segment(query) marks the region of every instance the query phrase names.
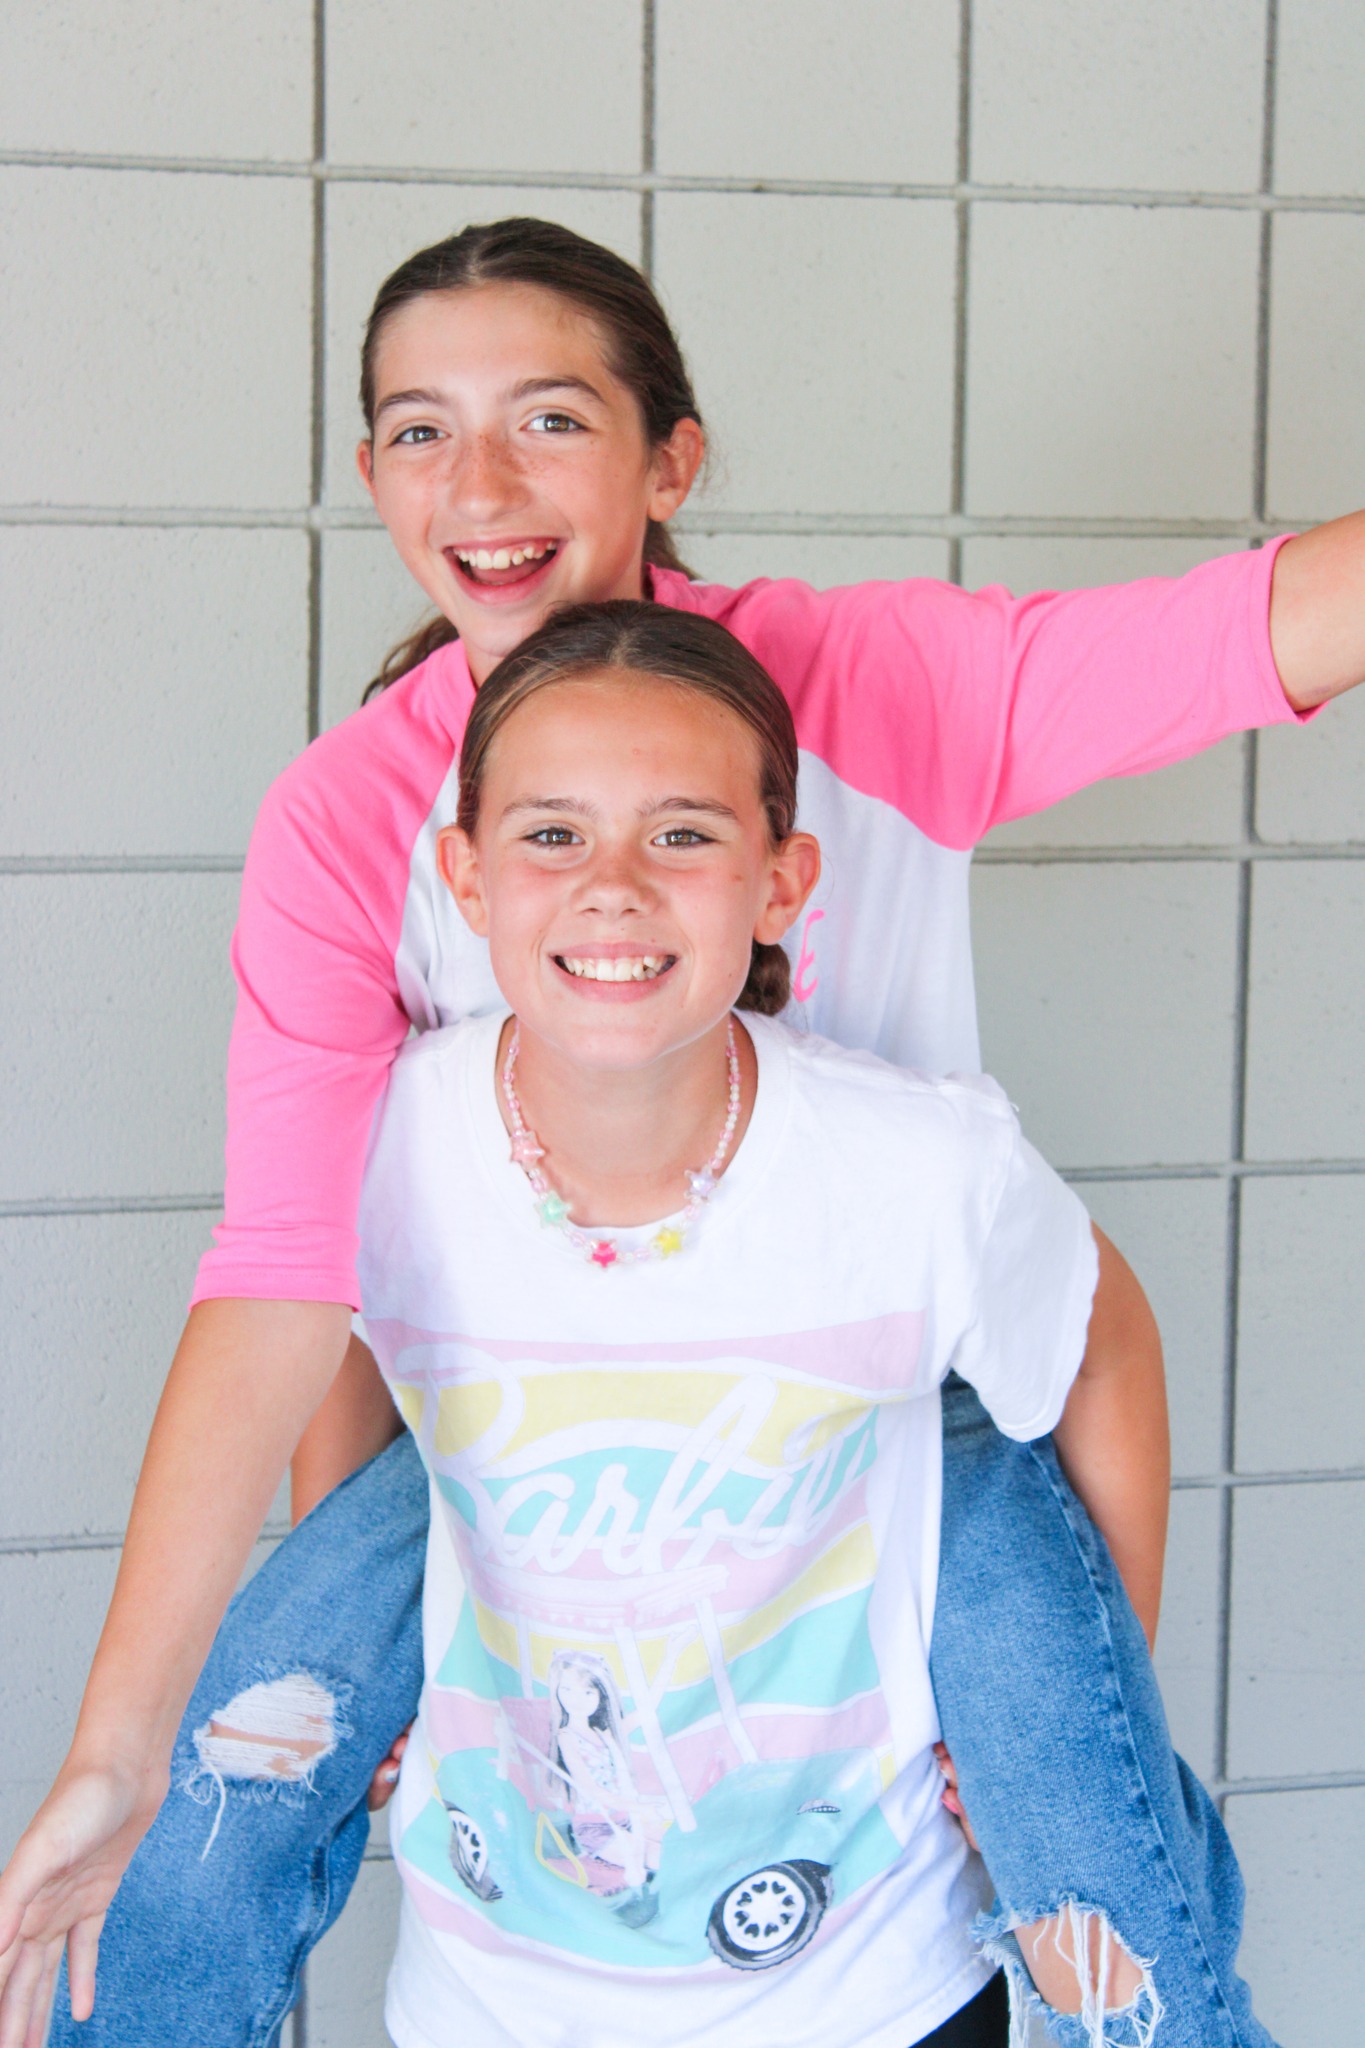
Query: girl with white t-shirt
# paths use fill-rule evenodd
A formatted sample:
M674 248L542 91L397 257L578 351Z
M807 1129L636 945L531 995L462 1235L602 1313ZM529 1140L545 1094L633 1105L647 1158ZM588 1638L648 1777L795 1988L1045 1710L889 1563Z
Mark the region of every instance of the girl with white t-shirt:
M628 596L722 619L767 664L793 708L803 759L802 822L819 833L826 870L789 944L795 1025L935 1071L977 1064L966 889L970 845L995 822L1040 808L1099 776L1155 768L1243 728L1290 718L1361 679L1365 529L1359 517L1168 580L1016 601L919 579L826 592L764 579L736 591L689 582L666 535L704 453L699 411L675 339L645 280L620 258L550 223L516 220L469 230L405 262L381 290L365 339L361 471L397 549L440 613L384 676L394 687L310 748L270 791L251 841L233 953L240 994L230 1059L226 1206L157 1420L147 1474L211 1437L220 1468L254 1472L250 1499L193 1489L135 1504L109 1622L67 1764L0 1883L0 2021L44 2010L68 1930L73 2010L90 2013L101 1926L101 2001L78 2038L61 1999L52 2040L124 2044L132 2025L149 2048L277 2039L308 1951L341 1907L364 1851L364 1788L414 1704L424 1502L408 1446L390 1441L393 1411L349 1325L357 1300L354 1223L366 1134L389 1067L406 1036L496 1003L486 955L435 881L429 846L452 814L459 740L478 684L556 602ZM1216 1816L1191 1781L1157 1782L1165 1732L1138 1631L1114 1607L1108 1560L1071 1496L989 1428L967 1389L952 1388L944 1406L944 1549L934 1649L937 1700L999 1890L1024 1921L1086 1898L1138 1943L1215 1975L1225 2000L1219 2043L1260 2042L1233 1967L1240 1924ZM1077 1860L1093 1809L1139 1799L1169 1879L1157 1934L1139 1938L1129 1856ZM312 1416L295 1468L297 1508L324 1501L254 1580L216 1644L210 1639L284 1464ZM320 1736L258 1682L262 1671L324 1671ZM1079 1747L1041 1774L1010 1728L1056 1715ZM223 1825L206 1860L200 1810L166 1787L199 1784L206 1754L221 1774ZM1037 1601L1028 1614L1004 1598L1004 1562L1035 1561ZM155 1657L122 1649L153 1605L162 1619ZM213 1998L182 1996L212 1958ZM337 1573L333 1531L364 1565ZM1068 1626L1057 1627L1052 1589L1066 1583ZM268 1749L282 1783L250 1768Z
M1001 1091L981 1077L934 1082L768 1020L786 1002L787 933L819 879L818 843L795 826L797 747L788 705L754 658L714 621L620 601L555 616L485 681L464 734L457 821L437 834L433 863L489 957L504 1008L422 1036L396 1060L370 1151L360 1209L362 1303L370 1340L431 1474L433 1513L425 1592L426 1683L393 1808L393 1845L406 1891L386 2020L398 2048L615 2048L746 2040L872 2048L1002 2039L970 1923L984 1904L979 1871L941 1802L928 1657L938 1565L939 1385L956 1371L1016 1439L1048 1434L1116 1551L1158 1577L1165 1522L1164 1394L1159 1345L1087 1338L1098 1253L1085 1210L1024 1141Z

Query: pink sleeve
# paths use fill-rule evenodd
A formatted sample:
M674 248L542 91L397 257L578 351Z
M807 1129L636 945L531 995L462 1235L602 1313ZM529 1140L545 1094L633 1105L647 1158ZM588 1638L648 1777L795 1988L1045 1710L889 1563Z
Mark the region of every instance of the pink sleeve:
M721 618L769 667L793 705L800 741L854 787L894 805L941 845L968 849L994 825L1042 809L1100 778L1147 772L1198 752L1231 733L1295 718L1271 659L1267 619L1276 543L1220 558L1181 576L1018 599L998 587L971 594L932 580L869 584L820 593L796 583L759 582L734 592L667 579L660 596Z
M224 1218L200 1266L192 1301L221 1297L333 1301L360 1307L356 1273L358 1199L373 1111L408 1026L393 968L413 842L453 752L440 734L394 731L400 720L373 714L400 710L382 702L314 744L269 791L251 838L232 953L238 996L228 1061L228 1118Z

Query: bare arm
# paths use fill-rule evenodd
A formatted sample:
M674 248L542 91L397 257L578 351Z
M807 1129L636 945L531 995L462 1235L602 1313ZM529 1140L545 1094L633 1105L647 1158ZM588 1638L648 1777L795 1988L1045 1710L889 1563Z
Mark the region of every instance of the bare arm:
M1278 553L1273 574L1269 622L1272 653L1288 699L1301 712L1325 702L1365 680L1365 510L1337 519L1289 540Z
M298 1437L326 1392L346 1347L350 1311L334 1304L228 1301L204 1302L191 1313L163 1393L140 1475L114 1595L92 1666L72 1745L54 1786L0 1879L0 2041L20 2043L31 2020L40 2034L52 1976L69 1932L72 2013L87 2018L93 2004L95 1955L102 1916L128 1861L165 1795L174 1736L201 1666Z
M1095 1227L1100 1267L1085 1356L1053 1439L1067 1477L1105 1539L1150 1645L1154 1644L1159 1612L1169 1504L1170 1466L1169 1432L1161 1342L1154 1317L1135 1275L1112 1243Z
M291 1514L295 1525L346 1477L393 1442L404 1426L384 1383L371 1350L352 1333L340 1368L326 1396L303 1432L291 1462Z

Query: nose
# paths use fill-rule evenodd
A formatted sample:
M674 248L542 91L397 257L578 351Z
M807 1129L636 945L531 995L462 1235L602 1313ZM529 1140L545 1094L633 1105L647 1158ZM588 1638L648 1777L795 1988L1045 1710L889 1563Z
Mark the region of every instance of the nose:
M634 847L628 845L600 846L580 882L579 907L610 921L648 913L656 907L657 894L648 871L648 864Z
M453 450L449 479L450 497L465 523L475 530L514 509L527 493L512 449L505 434L491 429L471 436Z

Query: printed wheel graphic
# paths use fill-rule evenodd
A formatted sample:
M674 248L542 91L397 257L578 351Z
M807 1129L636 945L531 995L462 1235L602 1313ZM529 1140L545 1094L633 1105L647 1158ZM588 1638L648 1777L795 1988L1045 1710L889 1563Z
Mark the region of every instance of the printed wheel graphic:
M458 1807L449 1804L446 1808L451 1825L450 1859L457 1874L470 1891L483 1901L492 1901L501 1897L500 1888L493 1882L489 1872L487 1846L482 1832L468 1814Z
M721 1960L738 1969L755 1970L776 1966L793 1956L812 1939L829 1899L828 1873L824 1865L793 1861L764 1866L729 1888L714 1904L707 1929L709 1943Z

